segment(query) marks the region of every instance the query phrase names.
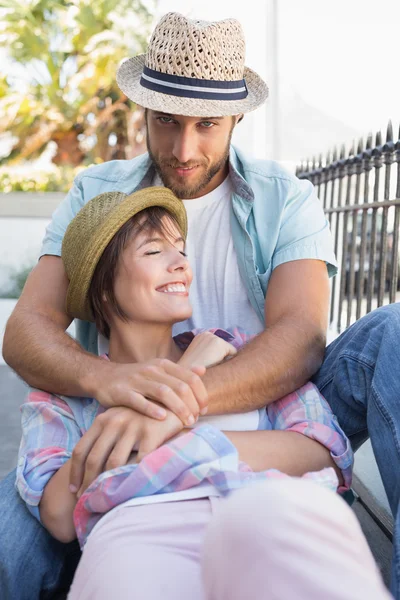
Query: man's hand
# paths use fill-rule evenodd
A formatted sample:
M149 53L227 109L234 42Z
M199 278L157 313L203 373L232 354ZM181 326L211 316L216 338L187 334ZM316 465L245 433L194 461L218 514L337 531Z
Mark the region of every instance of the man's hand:
M176 364L167 359L155 359L146 363L120 364L105 361L104 368L96 381L93 391L93 395L105 408L124 406L155 419L165 419L167 411L163 407L170 410L178 416L184 425L191 426L195 423L199 415L207 412L208 395L201 378L205 372L205 368L201 366L188 367Z
M235 347L221 338L208 331L196 335L179 361L179 365L192 369L201 366L208 368L222 362L226 359L234 356L237 352Z
M121 466L126 465L133 450L138 450L137 461L141 460L145 455L154 450L181 431L183 427L182 421L169 410L164 421L158 421L125 407L116 407L107 410L96 417L92 425L79 441L72 452L70 478L70 490L74 493L78 490L78 498L102 472Z

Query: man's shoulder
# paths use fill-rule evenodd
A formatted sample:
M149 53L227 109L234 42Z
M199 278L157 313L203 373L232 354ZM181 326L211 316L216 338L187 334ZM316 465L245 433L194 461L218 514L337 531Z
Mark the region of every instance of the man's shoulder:
M136 174L141 175L147 171L150 164L150 160L148 154L146 153L129 160L114 160L91 166L82 171L76 178L76 183L81 183L90 179L100 180L114 183L121 182L131 178Z

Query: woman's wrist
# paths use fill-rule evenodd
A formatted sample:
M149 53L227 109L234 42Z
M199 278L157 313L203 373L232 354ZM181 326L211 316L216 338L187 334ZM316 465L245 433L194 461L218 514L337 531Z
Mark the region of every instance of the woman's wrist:
M185 353L178 361L177 364L186 368L189 369L194 366L195 366L192 361L191 361L189 356L185 357Z

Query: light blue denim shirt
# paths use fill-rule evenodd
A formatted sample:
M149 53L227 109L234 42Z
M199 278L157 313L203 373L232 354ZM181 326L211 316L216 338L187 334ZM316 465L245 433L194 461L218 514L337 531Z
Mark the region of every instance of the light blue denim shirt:
M335 275L337 268L330 230L320 202L311 183L300 180L273 161L249 159L232 146L230 153L230 174L233 188L231 218L231 230L241 276L246 287L249 299L260 318L264 323L264 302L269 279L273 270L282 263L303 259L318 259L326 262L329 275ZM72 188L56 210L47 229L40 255L61 255L62 240L68 224L86 202L105 191L121 191L128 194L151 185L155 174L154 168L147 153L130 160L112 161L88 168L76 177ZM97 354L97 332L94 324L78 321L76 325L77 337L84 348Z

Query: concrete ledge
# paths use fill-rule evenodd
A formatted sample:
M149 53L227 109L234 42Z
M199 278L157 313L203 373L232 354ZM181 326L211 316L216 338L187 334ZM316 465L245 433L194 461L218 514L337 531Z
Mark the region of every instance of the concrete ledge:
M353 481L353 488L363 505L385 533L390 540L392 536L394 528L394 521L383 484L373 452L370 439L355 453L355 461Z
M65 196L66 194L62 192L12 192L8 193L0 193L0 218L5 218L9 217L50 218L55 209Z

